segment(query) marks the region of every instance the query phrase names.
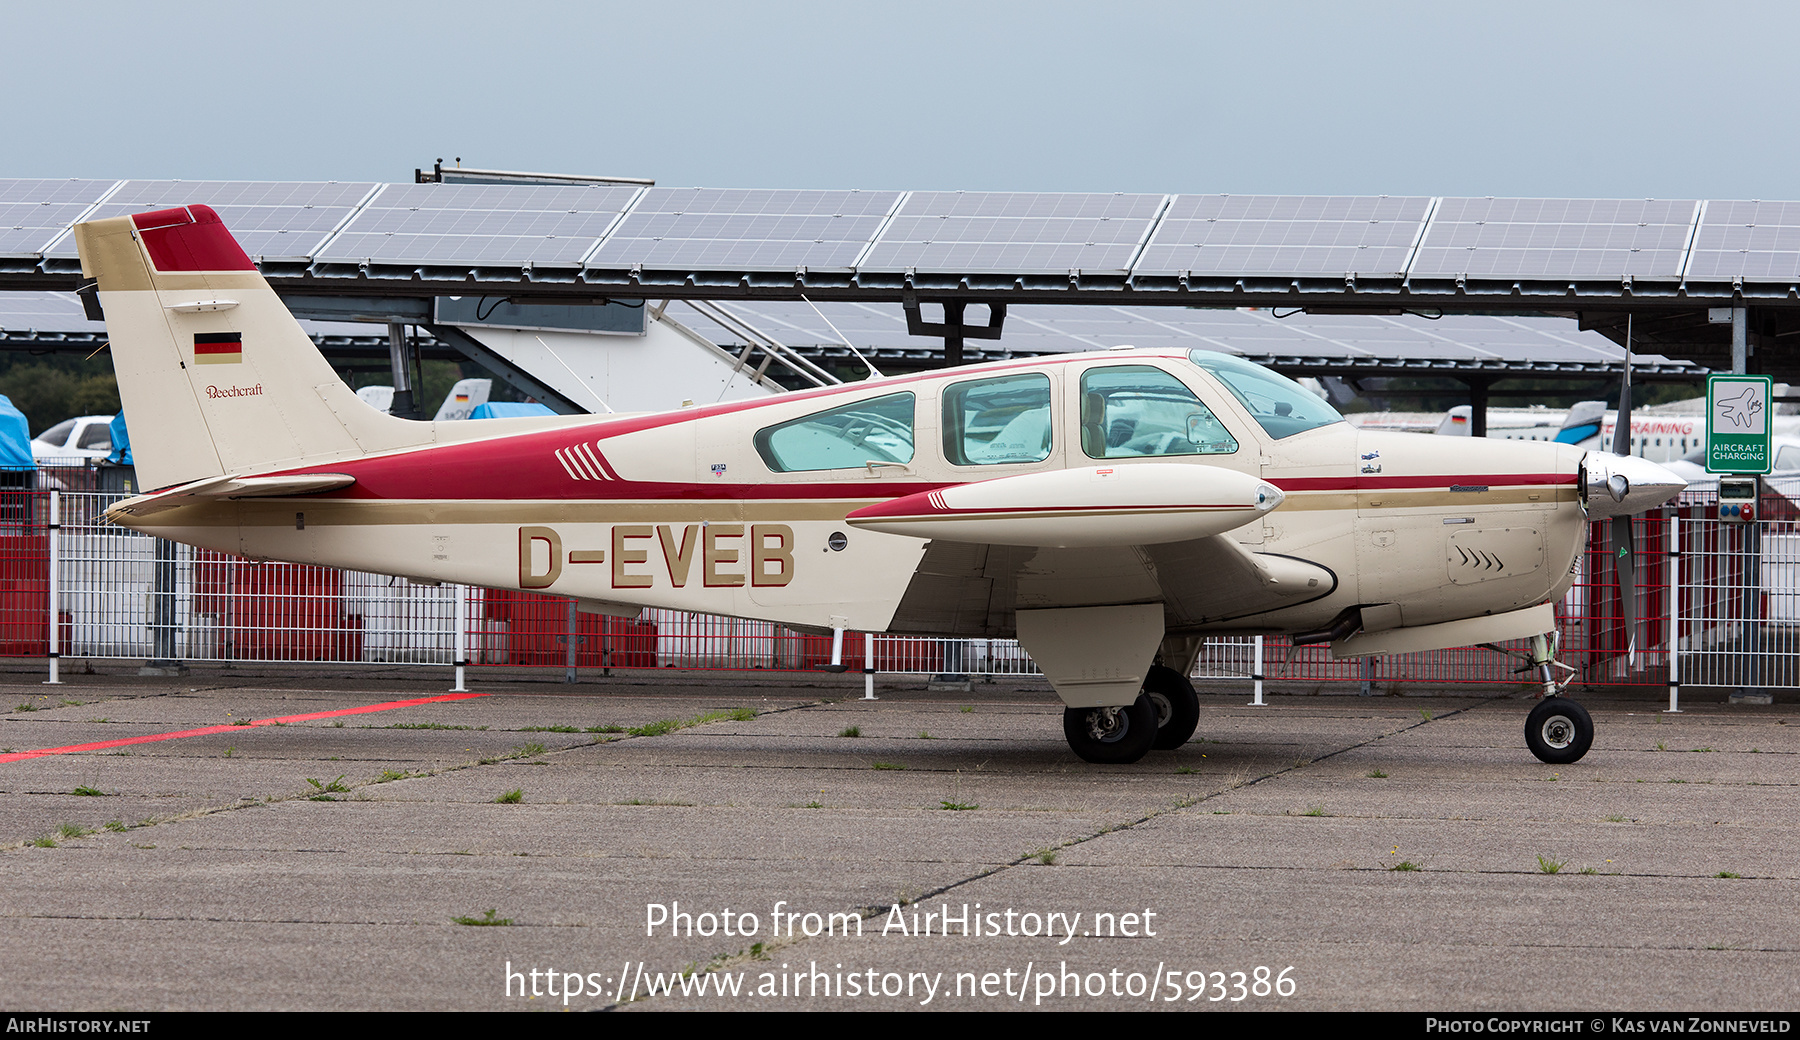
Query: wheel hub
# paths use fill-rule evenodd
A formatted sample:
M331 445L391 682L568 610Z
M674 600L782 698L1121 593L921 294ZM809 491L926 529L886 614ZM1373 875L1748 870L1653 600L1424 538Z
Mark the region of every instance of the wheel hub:
M1089 737L1099 742L1111 743L1120 739L1128 729L1128 723L1125 712L1118 706L1092 709L1087 715L1086 726Z
M1572 720L1563 716L1556 716L1545 720L1541 728L1541 735L1544 743L1549 747L1560 750L1568 747L1574 742L1575 728Z

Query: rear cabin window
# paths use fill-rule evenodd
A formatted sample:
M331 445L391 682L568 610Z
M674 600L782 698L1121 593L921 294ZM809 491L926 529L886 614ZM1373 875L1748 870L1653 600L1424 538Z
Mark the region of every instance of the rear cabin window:
M1096 459L1203 454L1227 454L1237 451L1237 441L1198 398L1175 377L1153 366L1129 365L1090 369L1082 377L1081 437L1084 454Z
M1048 457L1052 447L1051 384L1048 377L1040 372L955 383L943 392L943 446L946 459L955 466L1014 464L1040 462Z
M820 412L758 431L752 439L757 452L772 471L791 472L859 468L873 463L903 465L913 460L915 394L904 392L866 400Z

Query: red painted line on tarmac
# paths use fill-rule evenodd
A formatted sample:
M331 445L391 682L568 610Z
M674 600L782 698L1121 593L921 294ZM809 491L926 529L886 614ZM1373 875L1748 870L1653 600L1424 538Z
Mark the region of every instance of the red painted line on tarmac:
M224 724L179 731L20 752L0 754L0 763L10 762L52 755L100 750L138 744L178 739L221 732L240 731L249 728L377 712L436 703L459 701L488 695L484 693L456 693L333 710L254 720L246 724Z

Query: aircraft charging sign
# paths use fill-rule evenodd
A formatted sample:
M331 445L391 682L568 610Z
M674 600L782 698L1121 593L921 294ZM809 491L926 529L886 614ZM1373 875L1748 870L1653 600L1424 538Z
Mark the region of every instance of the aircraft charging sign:
M1707 397L1707 439L1706 470L1710 473L1768 474L1772 467L1770 424L1771 408L1771 380L1769 376L1715 375L1708 378Z

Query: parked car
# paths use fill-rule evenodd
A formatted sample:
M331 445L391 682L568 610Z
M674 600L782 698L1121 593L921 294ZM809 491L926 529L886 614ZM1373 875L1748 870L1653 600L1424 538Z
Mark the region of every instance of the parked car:
M113 415L88 415L65 420L40 434L30 442L31 455L37 460L106 458L113 448L110 426Z

